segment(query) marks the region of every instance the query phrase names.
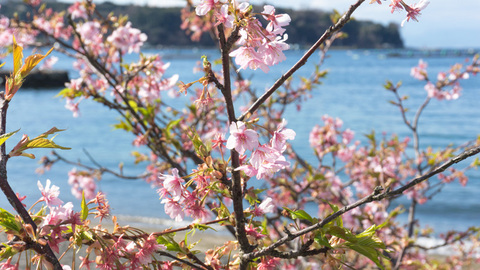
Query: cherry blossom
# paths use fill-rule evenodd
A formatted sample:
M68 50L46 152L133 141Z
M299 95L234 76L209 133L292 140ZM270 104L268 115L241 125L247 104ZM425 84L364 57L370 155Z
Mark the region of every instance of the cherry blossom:
M125 26L117 28L106 40L123 52L121 53L130 53L134 52L138 53L141 47L147 39L147 36L138 29L131 27L131 22L127 22Z
M40 181L36 182L38 187L41 192L42 196L41 200L45 202L48 206L58 206L64 203L58 197L60 193L60 191L59 187L55 185L51 185L51 180L47 179L45 187L44 188Z
M163 187L166 191L170 193L170 194L174 200L179 200L182 195L184 191L184 188L182 184L185 182L178 174L178 169L175 168L171 170L172 174L173 175L168 175L160 174L160 180L163 181Z
M419 0L421 1L412 5L413 6L404 5L405 10L407 11L407 15L406 19L403 20L401 24L402 28L404 26L405 22L407 22L411 19L417 21L418 21L417 16L419 16L421 11L427 7L429 3L429 1L425 0Z
M87 19L88 17L85 7L81 2L76 2L68 8L68 12L70 13L73 20L80 18Z
M419 80L426 80L428 77L426 69L428 67L427 63L420 59L419 62L418 66L412 68L411 71L410 75L416 79Z
M185 213L182 206L180 203L170 198L166 198L161 201L162 204L164 204L165 213L171 217L169 218L171 218L178 222L178 221L182 221L184 219Z
M287 126L287 121L284 119L282 119L282 122L277 126L277 130L275 131L273 136L271 140L271 144L273 148L277 150L282 152L286 150L286 141L289 140L294 140L296 135L295 131L294 130L285 128L286 124Z
M398 10L402 10L403 8L403 0L391 0L391 4L388 6L392 7L391 13L392 13Z
M275 13L275 9L273 6L269 5L265 5L262 14L265 19L269 21L269 22L265 29L275 35L281 35L286 31L282 27L289 25L289 24L291 20L290 16L288 14L284 14L276 15Z
M230 57L235 57L235 63L239 66L239 70L249 68L255 70L259 68L266 73L270 72L269 71L269 67L265 63L261 54L256 51L254 47L247 47L243 46L229 53Z
M229 149L234 149L240 154L244 154L246 150L252 150L259 145L258 140L258 134L254 130L245 128L245 123L239 121L230 123L230 135L225 146Z
M201 0L199 6L198 4L195 10L197 15L199 16L203 16L207 14L210 10L212 10L218 1L219 0Z
M230 6L226 5L222 5L222 6L219 11L220 12L216 12L215 15L217 19L217 21L216 25L223 23L225 27L229 28L233 28L234 19L235 19L233 15L230 14L228 10Z
M71 187L71 192L76 198L81 199L83 193L86 199L93 199L96 195L96 185L95 181L93 177L90 173L83 171L78 171L74 168L67 174L69 175L68 182Z
M268 197L264 199L261 204L255 207L254 214L256 216L260 216L264 215L268 213L272 213L275 211L276 207L274 203L273 204L273 199L269 197Z

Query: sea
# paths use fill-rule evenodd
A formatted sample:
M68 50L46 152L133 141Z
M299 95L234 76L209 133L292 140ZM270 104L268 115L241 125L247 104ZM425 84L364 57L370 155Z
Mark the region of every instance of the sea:
M409 76L411 68L417 65L420 59L428 63L428 75L435 79L439 71L447 71L454 63L463 63L472 58L474 50L423 50L330 50L321 68L329 71L320 86L312 90L312 97L301 104L301 111L294 106L288 109L285 115L289 127L296 131L298 137L292 142L294 149L314 164L315 158L308 142L309 133L313 125L322 123L321 116L326 115L342 119L345 127L354 131L356 140L366 143L365 135L374 131L378 134L395 134L402 138L413 135L403 122L399 109L388 102L395 97L382 87L388 79L394 82L402 81L400 95L410 96L404 103L409 110L407 116L410 120L427 95L423 83ZM86 153L102 166L116 170L122 162L124 175L137 175L144 172L142 165L135 165L131 150L146 151L132 145L133 136L121 130L114 130L113 126L120 118L115 112L89 100L83 100L80 104L80 116L75 119L65 107L65 101L55 95L62 89L25 89L21 88L10 104L7 119L7 131L21 130L7 141L7 151L17 143L23 134L34 137L54 127L66 130L56 136L54 140L57 144L73 148L67 151L57 150L61 155L69 160L93 165ZM421 148L441 149L451 145L460 145L476 139L480 134L480 74L461 81L462 95L458 100L446 101L432 100L421 116L419 125L420 143ZM438 233L480 225L480 174L476 169L467 172L470 181L464 188L457 181L444 186L440 193L427 203L419 206L416 217L420 225L432 227ZM106 193L114 214L128 221L131 225L167 227L174 224L165 213L156 190L143 180L122 180L106 173L98 183L99 189ZM42 174L35 173L41 157L50 153L48 149L30 150L38 158L15 157L8 161L8 178L15 191L28 197L23 201L28 207L42 196L37 187L37 180L45 185L47 178L61 188L60 198L65 202L71 201L78 210L81 202L72 195L68 183L68 172L75 166L60 162ZM146 54L160 54L165 62L171 63L166 76L179 74L180 80L186 83L198 79L202 74L192 72L204 54L212 62L220 57L218 51L213 49L170 49L147 49ZM286 51L287 60L274 67L267 73L260 71L245 71L245 78L251 78L253 86L261 93L303 56L304 51L300 49ZM297 74L293 84L299 84L299 76L309 76L320 59L320 53L315 53ZM78 74L71 66L73 60L58 53L54 53L60 59L53 68L68 71L72 79ZM11 210L6 198L0 194L0 207ZM470 159L456 167L461 169L474 160ZM11 58L5 58L6 69L11 68ZM189 100L181 99L175 103L182 107ZM131 55L125 61L133 61L139 56ZM406 220L405 213L399 220Z

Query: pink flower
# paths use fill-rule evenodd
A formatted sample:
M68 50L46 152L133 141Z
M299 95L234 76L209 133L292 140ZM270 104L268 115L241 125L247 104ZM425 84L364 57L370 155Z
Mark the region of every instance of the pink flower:
M209 212L207 211L203 205L201 205L197 202L193 204L188 206L188 207L186 210L187 215L191 216L194 219L201 222L206 222L210 216Z
M262 55L263 62L268 66L272 66L277 64L287 59L282 51L289 49L289 45L285 43L289 35L285 34L283 40L280 36L276 36L273 40L267 42L258 48L258 54Z
M11 261L13 257L9 257L7 261L5 262L1 262L0 265L0 269L3 270L15 270L19 269L19 264L17 260L17 263L15 265L11 264Z
M450 91L443 91L435 86L433 83L429 82L425 85L424 89L428 92L427 93L428 97L432 98L436 98L438 100L444 100L442 99L449 100L454 100L459 98L460 96L461 88L458 84L458 83L454 84L452 90Z
M427 63L425 63L421 58L417 67L413 67L411 70L411 71L410 75L416 79L421 80L426 80L428 76L427 75L426 69L427 67Z
M80 114L79 111L79 107L80 99L78 102L74 102L74 100L70 98L66 98L66 101L65 108L69 110L73 113L73 117L77 118Z
M157 243L156 238L154 234L150 234L149 237L140 244L140 249L135 254L135 259L137 259L140 264L145 265L150 264L153 260L153 254L157 251L164 250L167 248L163 245L161 245Z
M244 172L247 176L252 177L256 175L257 175L258 171L256 168L248 164L244 165L243 165L236 168L235 170L239 170Z
M277 150L273 148L266 145L262 145L257 147L251 156L250 163L257 169L258 169L263 165L267 163L275 162L281 155L281 153Z
M76 2L68 8L68 12L70 13L73 20L79 18L88 19L85 7L81 2Z
M273 6L269 5L264 5L262 14L265 19L266 20L270 21L265 29L269 32L270 32L276 35L280 35L284 33L285 31L286 30L281 27L289 25L291 20L289 15L285 14L275 15L275 9Z
M82 40L86 45L93 43L97 41L102 38L101 29L100 31L101 26L99 22L91 22L89 21L82 24L76 26L76 30L82 38Z
M213 9L218 0L201 0L200 4L196 7L195 11L198 16L202 16L206 15L209 11Z
M131 27L131 22L127 22L127 25L117 28L106 40L123 52L121 53L130 53L134 52L138 53L140 50L140 48L147 39L147 35L143 33L138 29Z
M229 149L234 149L240 154L244 154L246 150L252 150L259 145L257 132L251 129L246 129L245 124L240 121L230 123L230 135L227 141L226 147Z
M74 218L73 203L69 202L64 205L55 206L50 208L50 213L45 217L44 221L44 225L57 225L63 221L67 221L73 218Z
M342 132L342 143L345 144L349 144L352 140L354 137L354 132L351 130L347 128L347 129Z
M220 147L220 148L224 146L224 143L228 142L224 139L224 134L222 133L216 133L215 138L216 139L212 139L212 148Z
M270 68L265 64L263 59L261 55L255 51L256 50L252 47L243 46L229 53L230 57L235 57L235 63L240 66L239 69L246 69L247 67L253 70L255 70L259 68L266 73L268 73Z
M266 30L276 35L281 35L286 31L282 27L289 25L289 24L291 20L290 16L288 14L284 14L276 15L275 13L275 9L273 6L269 5L265 5L262 14L265 19L269 21L269 23L266 28Z
M261 233L260 229L255 227L251 224L245 226L246 233L248 238L252 240L252 242L256 242L256 241L265 237L265 235Z
M275 173L289 166L290 164L285 158L284 156L280 155L275 161L271 162L264 162L258 169L257 176L256 174L257 179L267 178L271 178Z
M286 148L286 140L294 140L296 133L292 129L288 129L284 127L287 125L287 122L284 118L281 123L277 126L277 130L275 131L273 136L271 140L271 144L273 148L281 152L284 152Z
M168 175L160 174L159 178L163 183L163 187L164 187L166 191L168 191L174 200L178 201L181 197L183 193L184 189L183 185L181 185L185 182L178 174L178 169L174 168L173 170L172 168L172 175Z
M278 269L279 263L280 263L280 259L278 258L272 258L268 257L266 258L262 258L260 263L257 266L257 270L273 270Z
M176 201L169 198L166 198L161 201L162 204L164 204L165 213L171 217L169 218L171 218L178 222L183 220L185 215L185 214L181 205Z
M41 192L42 196L41 200L45 202L48 206L52 207L53 206L58 206L64 203L58 198L58 197L60 193L59 187L54 185L51 185L51 181L47 178L45 189L39 180L37 183L38 188Z
M403 9L402 1L404 0L391 0L391 4L388 6L392 7L391 13L395 12L394 11Z
M340 148L342 149L338 150L337 155L340 160L344 162L347 162L351 160L353 156L355 149L355 145L352 145L352 146L344 148Z
M420 11L424 9L428 6L429 2L430 1L424 0L420 0L420 2L418 3L413 4L412 6L404 5L405 8L407 12L407 18L402 21L401 26L403 27L405 22L407 22L411 19L417 21L418 21L417 16L421 15L420 14Z
M269 213L273 213L276 207L275 206L272 198L268 197L269 198L264 199L261 204L256 207L255 208L254 212L255 216L260 216Z
M41 70L45 70L52 69L53 65L58 61L58 57L54 56L51 56L45 60L44 61L42 66L38 68Z
M96 191L96 185L95 181L93 177L89 172L82 171L78 172L75 168L68 173L69 177L68 182L71 186L71 192L76 198L81 199L83 193L86 199L91 199L95 198L96 194L95 189Z
M233 15L229 14L228 9L228 5L224 5L220 8L220 12L216 12L215 15L217 19L217 21L216 25L223 23L225 27L229 28L233 28L233 24L234 20L235 19Z

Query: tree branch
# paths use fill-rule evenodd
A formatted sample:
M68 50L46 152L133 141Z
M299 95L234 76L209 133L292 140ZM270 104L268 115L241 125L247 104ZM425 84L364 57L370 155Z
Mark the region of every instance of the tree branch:
M451 166L467 158L480 153L480 145L467 150L444 163L431 171L412 180L407 184L393 191L385 190L381 187L377 187L371 194L351 204L344 207L336 212L333 213L321 221L313 225L298 231L289 234L283 237L271 245L258 251L242 255L243 259L250 261L256 258L267 255L278 247L298 237L323 227L345 213L353 209L370 202L383 200L383 199L397 196L401 194L405 191L414 186L444 171Z
M294 66L284 74L258 99L254 103L247 111L238 118L238 120L242 121L257 110L279 87L299 69L306 63L308 59L318 48L336 32L340 30L350 19L351 14L366 0L359 0L354 4L352 5L338 21L335 25L329 27L324 33L317 41L301 58Z

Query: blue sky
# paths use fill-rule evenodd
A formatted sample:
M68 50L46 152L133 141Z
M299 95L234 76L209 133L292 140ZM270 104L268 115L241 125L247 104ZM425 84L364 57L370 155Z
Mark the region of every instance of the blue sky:
M429 48L437 48L441 47L456 48L480 48L480 0L463 0L459 1L447 0L430 0L429 6L424 10L419 18L419 22L410 21L400 30L406 46L410 47ZM275 6L279 6L300 9L318 9L329 10L336 9L341 12L346 10L356 0L251 0L250 2L257 4L270 3ZM403 12L390 13L389 1L385 1L382 5L374 4L368 4L370 0L367 0L357 11L353 16L358 19L367 19L382 23L395 22L400 24L406 14ZM181 0L110 0L116 3L135 3L143 5L145 4L159 6L182 6L185 1ZM404 0L407 4L412 4L420 0Z

